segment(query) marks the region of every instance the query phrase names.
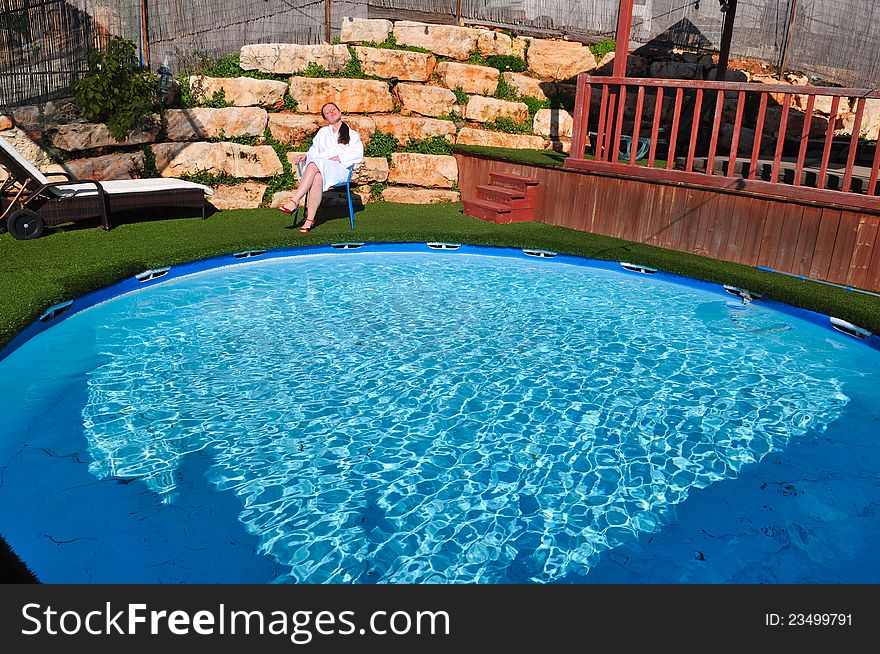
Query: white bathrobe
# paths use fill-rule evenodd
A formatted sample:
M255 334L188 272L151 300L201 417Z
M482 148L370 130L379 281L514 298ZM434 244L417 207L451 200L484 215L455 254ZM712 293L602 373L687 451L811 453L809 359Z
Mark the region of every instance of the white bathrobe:
M303 168L303 172L309 163L314 163L321 173L323 180L323 192L338 184L345 183L348 178L348 167L364 161L364 147L360 137L357 132L349 126L350 134L349 143L344 145L337 142L338 133L334 132L331 126L327 125L321 128L317 133L309 150ZM339 162L330 159L335 156L339 158Z

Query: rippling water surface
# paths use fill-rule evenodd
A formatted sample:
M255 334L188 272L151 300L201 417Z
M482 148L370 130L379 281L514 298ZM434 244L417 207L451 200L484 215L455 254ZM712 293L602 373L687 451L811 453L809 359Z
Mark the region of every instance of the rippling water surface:
M604 554L666 529L690 494L735 480L742 471L803 439L820 440L850 412L853 389L878 396L878 352L756 304L640 277L547 262L457 255L349 253L253 263L176 280L122 297L72 317L22 347L0 364L0 374L17 382L3 400L0 454L6 475L0 498L0 530L46 580L351 582L355 583L585 581ZM847 418L867 434L878 424L874 415Z

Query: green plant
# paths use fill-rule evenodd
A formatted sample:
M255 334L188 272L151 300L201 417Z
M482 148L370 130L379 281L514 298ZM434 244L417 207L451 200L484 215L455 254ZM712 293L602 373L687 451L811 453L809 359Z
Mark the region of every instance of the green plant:
M527 65L525 61L518 57L510 55L491 55L486 59L487 65L498 69L499 71L522 72L527 69Z
M180 174L178 178L214 188L221 185L235 185L243 182L241 179L227 174L212 174L203 170L193 174Z
M312 78L347 78L362 79L366 77L363 71L358 57L353 47L348 46L351 57L346 66L337 71L330 71L315 62L310 62L305 70L299 72L296 76Z
M519 100L528 106L530 118L534 118L535 114L541 109L550 108L555 104L549 100L543 100L536 98L525 96Z
M106 123L111 134L119 141L123 140L150 115L157 104L156 94L158 81L156 76L139 68L133 42L115 36L110 40L105 51L92 51L89 55L89 70L82 79L74 82L73 89L76 104L89 121Z
M461 86L457 86L453 91L455 98L455 104L460 105L466 105L469 101L469 96L463 90Z
M377 200L381 199L383 191L387 188L387 184L383 182L376 182L371 185L370 190L370 197Z
M607 39L598 43L590 45L589 48L596 58L600 60L607 54L610 52L614 52L616 48L616 40Z
M341 38L339 37L334 37L331 41L331 45L339 45L341 42Z
M231 106L233 106L225 100L225 89L219 89L213 93L211 98L205 100L201 103L203 107L214 108L225 108Z
M467 63L471 64L487 66L489 65L487 58L479 51L475 50L470 56L467 61Z
M142 178L156 178L161 177L161 175L157 168L155 156L151 147L144 145L141 149L144 155L144 167L139 171Z
M485 127L490 130L504 132L514 134L530 134L532 130L531 122L518 122L506 117L499 117L494 121L485 123Z
M283 105L285 109L292 112L296 112L298 107L298 101L292 96L288 94L285 94L284 99L284 103Z
M370 136L370 140L365 149L365 156L376 157L384 157L390 161L390 155L398 147L398 138L390 134L377 130Z
M391 31L384 42L365 42L362 44L366 47L401 50L432 54L432 51L424 48L413 46L398 44L394 35Z
M406 145L399 149L400 151L427 154L442 154L447 155L453 153L452 145L444 136L436 135L422 140L409 139Z
M494 95L495 98L513 101L520 101L520 95L516 88L510 86L507 82L504 76L499 76L498 81Z

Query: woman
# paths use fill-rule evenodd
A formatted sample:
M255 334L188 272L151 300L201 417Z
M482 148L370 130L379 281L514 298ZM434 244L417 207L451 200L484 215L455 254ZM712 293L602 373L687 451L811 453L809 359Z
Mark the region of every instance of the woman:
M307 219L299 231L306 234L314 227L316 214L321 201L323 192L336 185L347 181L349 172L348 168L364 160L364 148L359 134L342 121L342 115L337 105L331 101L322 106L321 113L328 125L318 131L308 152L295 155L294 164L305 161L306 165L296 191L290 200L280 205L280 209L288 213L295 211L303 198L307 195Z

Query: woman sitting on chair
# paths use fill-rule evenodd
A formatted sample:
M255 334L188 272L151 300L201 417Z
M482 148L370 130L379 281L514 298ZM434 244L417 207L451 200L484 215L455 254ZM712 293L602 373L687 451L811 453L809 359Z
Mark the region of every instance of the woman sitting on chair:
M342 121L342 115L336 103L329 102L322 106L321 112L328 125L318 131L308 152L295 155L294 164L306 162L298 188L290 200L278 207L289 214L296 210L300 202L307 196L307 219L299 231L306 234L314 227L316 214L321 201L323 192L336 185L347 181L349 173L348 168L364 160L364 148L359 134Z

